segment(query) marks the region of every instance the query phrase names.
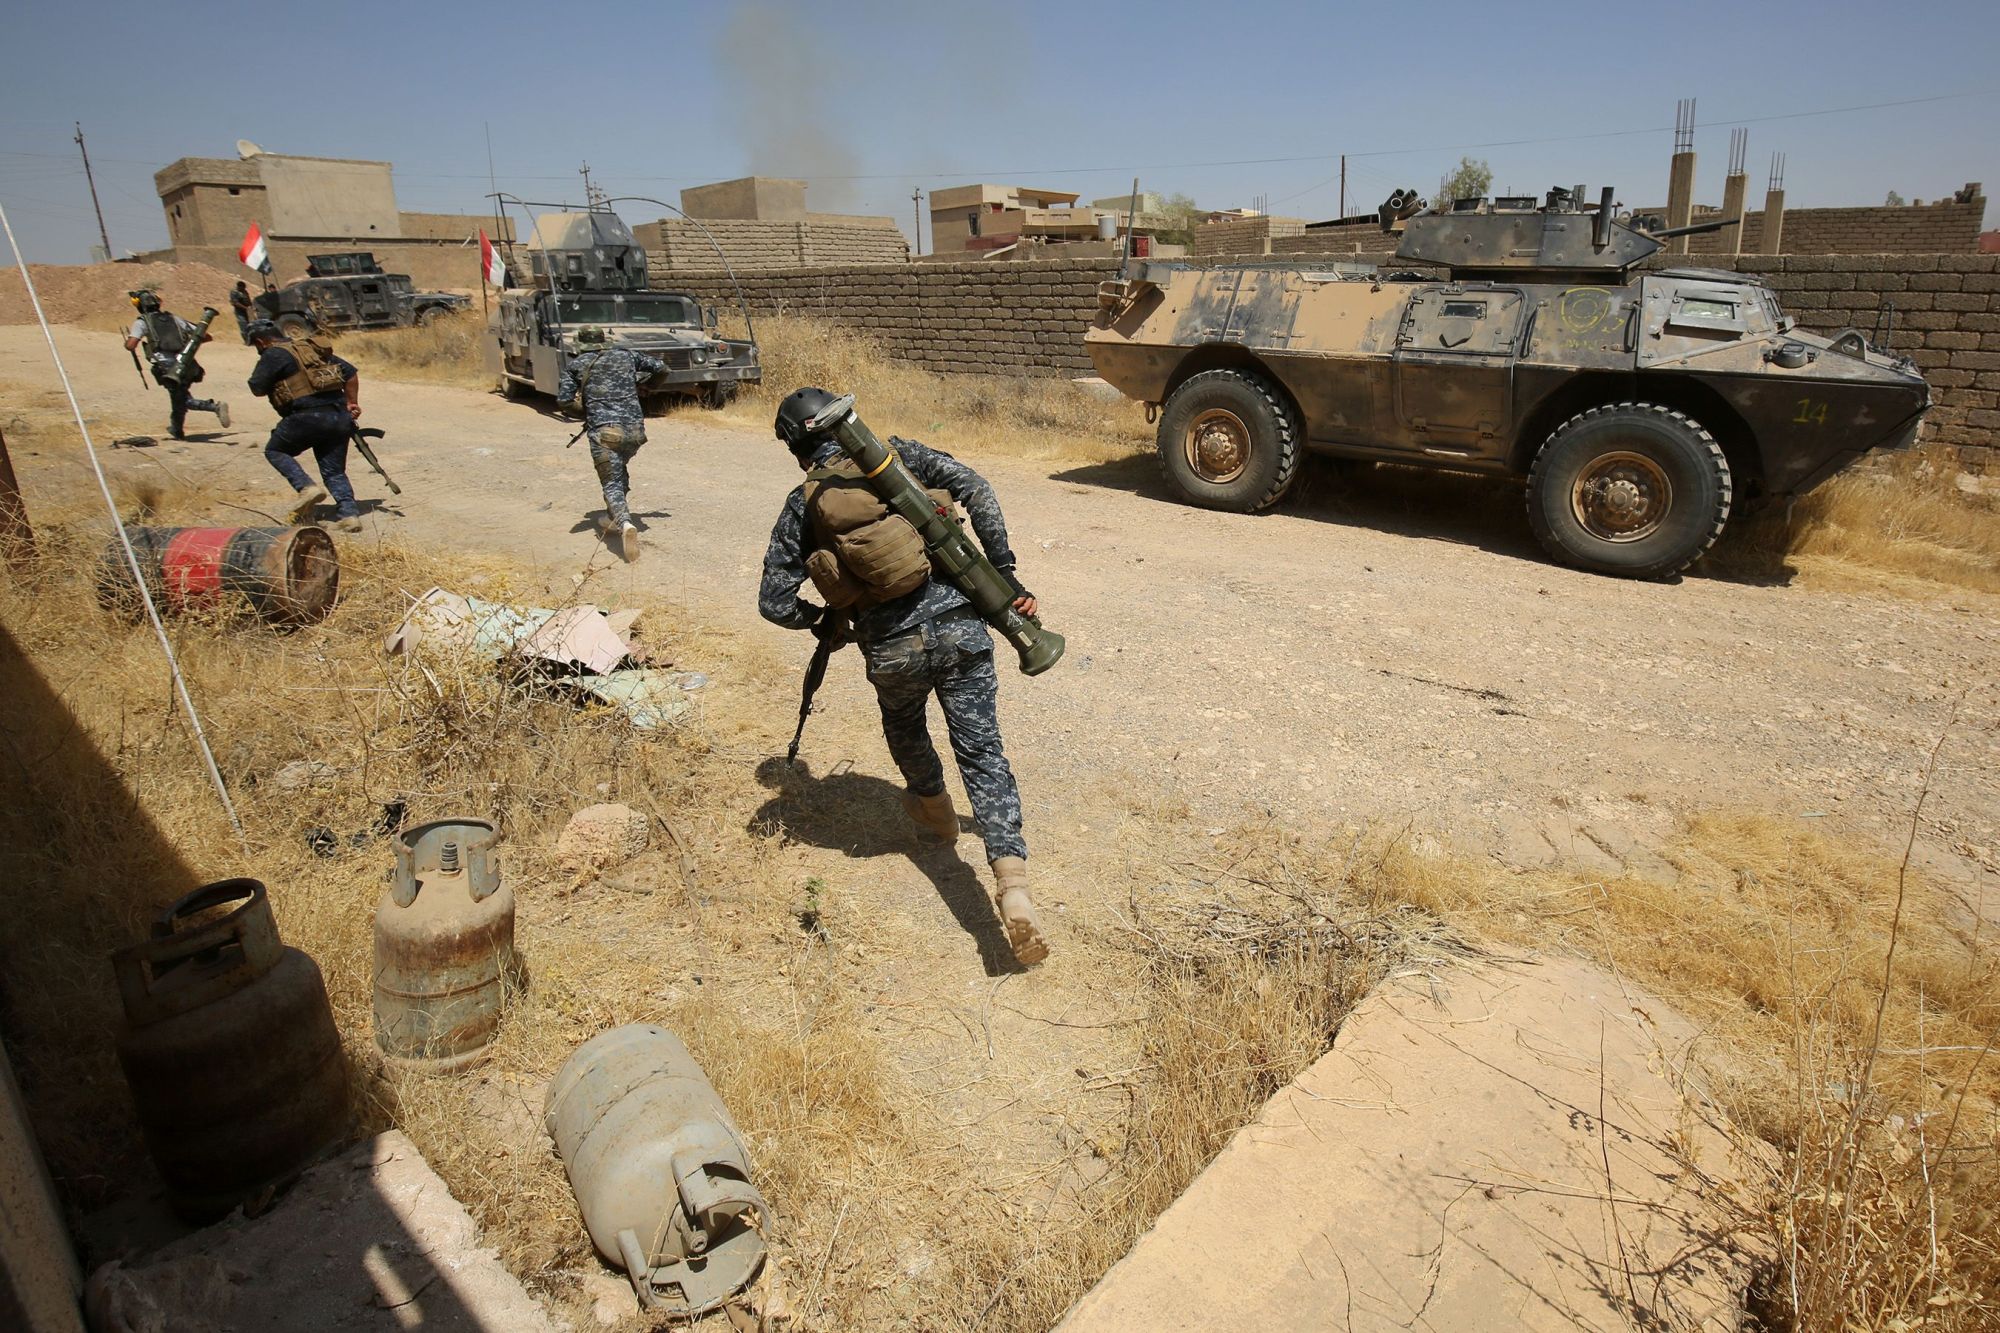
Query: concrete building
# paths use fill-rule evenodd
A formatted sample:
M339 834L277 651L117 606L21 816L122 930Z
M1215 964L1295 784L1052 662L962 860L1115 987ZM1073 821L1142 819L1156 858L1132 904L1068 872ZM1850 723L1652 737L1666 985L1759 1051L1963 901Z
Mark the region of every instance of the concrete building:
M325 158L256 152L233 158L181 157L154 175L167 224L170 248L140 256L149 260L204 262L233 273L240 268L236 252L253 222L264 233L276 283L303 277L306 254L332 250L369 249L387 271L408 273L418 286L472 288L479 282L477 253L467 260L465 250L481 228L498 240L511 239L508 222L478 215L401 212L397 205L390 162Z
M680 201L683 211L691 217L702 219L729 219L775 221L801 221L807 216L806 201L807 181L752 176L681 190Z
M1131 201L1130 195L1078 206L1076 193L991 184L977 184L937 190L931 194L932 256L943 259L983 253L1011 259L1072 253L1067 246L1091 246L1108 255L1122 251L1120 240L1126 232ZM1134 231L1147 253L1167 253L1152 244L1155 233L1168 228L1158 195L1142 194Z

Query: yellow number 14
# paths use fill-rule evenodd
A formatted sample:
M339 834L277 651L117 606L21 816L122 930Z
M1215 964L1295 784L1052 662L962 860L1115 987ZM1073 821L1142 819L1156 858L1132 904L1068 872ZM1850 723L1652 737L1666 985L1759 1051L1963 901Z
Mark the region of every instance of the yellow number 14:
M1817 401L1807 398L1801 398L1797 404L1797 413L1792 419L1792 424L1825 426L1828 416L1828 404L1822 401Z

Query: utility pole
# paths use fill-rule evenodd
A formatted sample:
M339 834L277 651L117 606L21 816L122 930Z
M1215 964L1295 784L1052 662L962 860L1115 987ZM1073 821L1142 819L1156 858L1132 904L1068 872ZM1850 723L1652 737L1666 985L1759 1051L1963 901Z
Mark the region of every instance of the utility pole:
M79 147L86 176L93 202L106 262L113 258L94 182L94 179L80 122L76 122L74 140Z
M1346 205L1347 156L1344 152L1340 157L1339 210L1337 216L1344 218L1347 214Z
M913 204L913 221L915 246L912 254L922 255L922 232L921 203L922 193L920 188L914 188L911 197Z

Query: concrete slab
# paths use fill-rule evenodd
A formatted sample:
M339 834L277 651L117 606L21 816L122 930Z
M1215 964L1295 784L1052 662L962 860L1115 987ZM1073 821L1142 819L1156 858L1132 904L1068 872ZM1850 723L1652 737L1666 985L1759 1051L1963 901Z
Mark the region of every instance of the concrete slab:
M1735 1329L1755 1258L1734 1232L1754 1200L1754 1170L1678 1084L1683 1057L1697 1034L1662 1003L1581 962L1546 960L1392 980L1355 1010L1328 1054L1277 1095L1059 1326L1059 1333L1170 1333L1189 1330L1627 1330L1634 1327Z
M131 1264L107 1264L92 1275L86 1300L93 1328L133 1333L235 1333L280 1329L302 1333L501 1333L556 1333L546 1313L481 1242L474 1222L403 1134L391 1130L310 1171L270 1212L253 1219L233 1216Z

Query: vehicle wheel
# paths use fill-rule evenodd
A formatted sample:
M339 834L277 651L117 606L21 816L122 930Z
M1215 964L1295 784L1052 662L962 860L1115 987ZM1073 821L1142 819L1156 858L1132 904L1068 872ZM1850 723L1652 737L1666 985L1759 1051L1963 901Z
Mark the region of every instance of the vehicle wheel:
M1204 507L1242 513L1264 510L1282 497L1294 481L1300 460L1299 431L1290 410L1275 387L1261 376L1230 370L1214 370L1192 376L1170 395L1161 413L1156 443L1166 479L1191 503Z
M290 313L279 316L275 321L281 333L288 338L296 338L311 335L314 330L313 322L305 316L297 313Z
M730 386L719 384L704 386L699 395L698 402L703 409L712 411L724 408L734 395Z
M1635 578L1661 578L1682 570L1710 548L1723 530L1732 504L1732 475L1720 446L1704 427L1678 411L1652 404L1627 402L1590 409L1566 421L1543 443L1529 475L1527 495L1529 523L1545 548L1560 560L1598 573Z
M436 323L447 317L450 312L446 307L438 306L431 306L418 311L415 318L418 326L428 326Z
M503 372L497 376L496 390L504 397L511 400L523 397L526 391L524 387L510 375Z

